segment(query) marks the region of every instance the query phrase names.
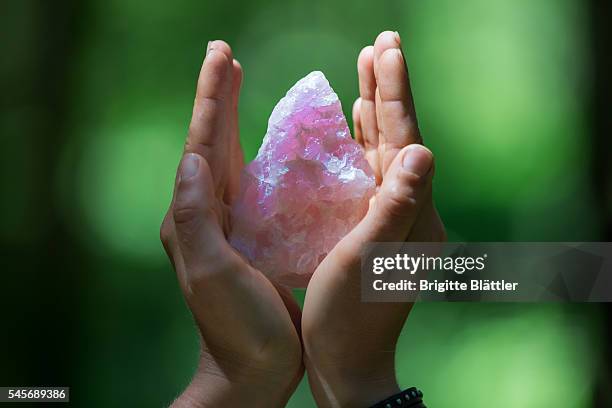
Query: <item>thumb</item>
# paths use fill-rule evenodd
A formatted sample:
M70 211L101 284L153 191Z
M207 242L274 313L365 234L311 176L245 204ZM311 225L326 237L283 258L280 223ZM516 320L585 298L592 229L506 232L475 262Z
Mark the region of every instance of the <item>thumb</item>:
M188 283L216 271L226 269L217 263L229 258L222 255L229 249L220 222L222 216L218 201L215 197L213 180L208 163L203 157L195 153L188 153L183 156L179 169L179 178L172 213L178 245L183 259L185 272L184 277Z
M431 195L431 184L433 173L433 155L427 148L419 144L410 144L404 148L397 154L383 178L383 182L372 202L367 214L362 221L347 237L347 242L352 242L355 247L351 250L359 253L362 245L368 242L401 242L405 241L416 222L421 210Z

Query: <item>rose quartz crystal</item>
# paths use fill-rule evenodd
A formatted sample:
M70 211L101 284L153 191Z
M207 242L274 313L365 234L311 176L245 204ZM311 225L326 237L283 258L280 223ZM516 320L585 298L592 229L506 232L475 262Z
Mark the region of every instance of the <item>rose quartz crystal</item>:
M292 287L302 287L306 285L316 267L341 238L361 220L367 210L369 199L375 191L375 177L359 145L352 139L338 98L321 72L315 71L298 81L279 102L274 109L269 120L268 129L256 158L242 172L240 194L233 208L233 222L230 243L253 265L275 282Z

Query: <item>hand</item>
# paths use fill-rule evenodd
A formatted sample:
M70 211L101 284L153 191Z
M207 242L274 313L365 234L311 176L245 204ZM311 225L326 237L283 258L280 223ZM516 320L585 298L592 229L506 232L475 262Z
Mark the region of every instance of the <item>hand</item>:
M363 49L358 60L360 97L354 104L353 113L356 140L363 146L366 156L376 175L378 188L365 217L346 237L341 240L316 269L307 289L302 319L302 330L306 368L314 397L320 407L364 407L375 403L400 391L395 374L394 355L397 339L413 304L407 303L361 303L360 283L361 249L367 242L402 241L442 241L446 239L444 228L432 201L433 156L429 150L422 146L409 84L408 74L401 49L399 34L392 32L382 32L373 45Z
M192 119L183 157L177 175L173 199L160 231L164 246L175 268L182 291L198 326L201 337L201 357L198 369L190 385L173 405L177 407L239 406L262 407L284 406L303 375L301 344L295 324L299 321L299 309L289 292L277 288L257 270L248 265L230 246L226 239L230 224L229 207L237 192L239 175L243 165L243 158L238 136L237 109L242 72L241 65L233 59L230 47L222 41L214 41L209 45L198 81Z

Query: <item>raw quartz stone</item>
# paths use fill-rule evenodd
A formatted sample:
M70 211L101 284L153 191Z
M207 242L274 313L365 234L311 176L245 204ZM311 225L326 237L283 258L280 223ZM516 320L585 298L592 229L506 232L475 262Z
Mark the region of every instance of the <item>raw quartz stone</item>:
M292 287L305 287L317 266L330 251L364 216L370 199L375 190L375 178L360 146L352 139L339 100L322 72L315 71L298 81L278 103L270 116L267 132L256 158L244 170L241 176L241 190L232 210L232 227L230 242L252 265L264 273L274 282Z

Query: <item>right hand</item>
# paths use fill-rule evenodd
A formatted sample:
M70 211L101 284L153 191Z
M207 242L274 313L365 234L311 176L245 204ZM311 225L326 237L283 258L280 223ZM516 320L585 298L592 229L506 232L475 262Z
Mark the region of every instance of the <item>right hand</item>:
M354 107L355 135L376 175L378 188L362 221L337 244L316 269L308 286L303 311L302 328L306 368L315 399L320 407L359 407L371 405L400 391L395 372L395 350L398 337L412 307L411 303L367 303L361 301L361 254L366 245L371 242L440 242L446 240L446 232L432 201L433 155L422 143L417 124L407 71L398 33L382 32L373 45L365 48L358 59L359 82L361 95Z
M176 271L182 291L199 329L201 340L201 356L198 369L192 382L175 403L175 407L208 406L244 406L261 407L284 406L303 375L301 344L298 332L300 310L289 292L276 287L260 272L246 263L227 242L226 237L230 224L230 205L236 195L239 175L244 164L238 136L237 109L242 70L238 62L233 59L230 47L222 41L210 42L199 77L192 118L184 154L177 175L173 198L161 228L161 238L167 253Z

